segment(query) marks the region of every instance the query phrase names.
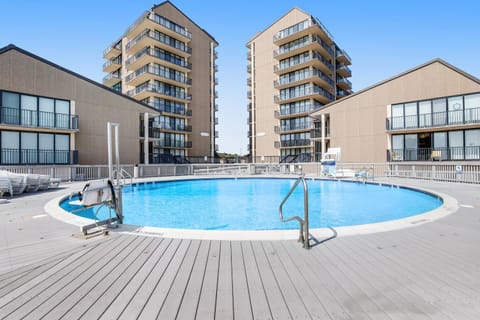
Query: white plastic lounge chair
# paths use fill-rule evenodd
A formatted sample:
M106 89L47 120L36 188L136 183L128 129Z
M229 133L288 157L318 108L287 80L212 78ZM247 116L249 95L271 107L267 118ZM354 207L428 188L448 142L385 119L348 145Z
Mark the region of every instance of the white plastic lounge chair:
M40 175L39 178L39 186L38 190L47 190L50 184L50 176L48 175Z
M18 174L3 170L1 171L0 172L0 176L6 176L11 179L10 180L12 185L13 193L14 195L21 194L25 191L26 185L26 180L27 176L23 174Z
M0 196L4 197L7 193L11 198L13 195L13 190L10 178L7 176L0 176Z
M39 189L40 185L40 175L36 174L27 174L26 177L26 185L25 192L35 192Z

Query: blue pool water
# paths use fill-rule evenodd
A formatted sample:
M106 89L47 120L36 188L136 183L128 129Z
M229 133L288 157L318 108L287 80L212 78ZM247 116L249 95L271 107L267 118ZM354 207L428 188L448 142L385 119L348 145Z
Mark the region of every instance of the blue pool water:
M255 230L298 229L298 222L282 223L279 218L279 205L294 183L295 179L272 179L265 178L249 179L213 179L160 182L126 187L122 191L123 201L124 223L136 225L169 228L215 230ZM441 200L425 193L403 188L337 181L323 180L308 180L310 228L358 225L386 221L415 215L435 209L442 204ZM303 216L303 189L301 183L284 206L284 217L295 215ZM79 207L69 205L67 200L60 205L66 210L71 211ZM75 213L92 219L92 209ZM104 208L99 216L108 216L108 210Z

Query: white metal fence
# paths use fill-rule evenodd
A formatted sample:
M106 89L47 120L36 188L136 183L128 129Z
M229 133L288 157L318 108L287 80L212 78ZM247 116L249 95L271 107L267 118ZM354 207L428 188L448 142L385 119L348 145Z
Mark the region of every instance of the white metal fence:
M122 165L121 168L128 172L131 176L140 178L151 177L198 175L231 175L236 176L294 174L303 174L313 176L322 176L322 167L320 163L275 164L251 163L244 164L179 164L135 165ZM370 178L381 177L397 177L471 183L480 183L480 162L469 162L449 163L441 162L409 163L403 162L401 163L342 163L337 166L337 170L349 171L353 173L366 172ZM49 175L53 178L59 178L63 181L83 181L104 178L108 178L108 165L67 165L65 166L2 166L0 170L6 170L17 173L32 173Z

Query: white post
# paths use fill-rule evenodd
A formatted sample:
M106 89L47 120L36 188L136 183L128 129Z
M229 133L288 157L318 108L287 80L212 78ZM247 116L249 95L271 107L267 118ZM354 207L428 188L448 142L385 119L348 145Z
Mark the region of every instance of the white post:
M325 118L325 114L321 114L321 158L324 158L324 156L326 152L326 133Z
M111 123L109 122L107 122L107 139L108 159L108 165L109 175L109 179L112 180L113 174L112 152L112 147L111 143L112 143Z
M115 124L115 157L117 176L117 186L121 185L120 184L120 165L119 146L119 124Z
M148 118L148 113L144 113L144 164L149 164L149 137Z

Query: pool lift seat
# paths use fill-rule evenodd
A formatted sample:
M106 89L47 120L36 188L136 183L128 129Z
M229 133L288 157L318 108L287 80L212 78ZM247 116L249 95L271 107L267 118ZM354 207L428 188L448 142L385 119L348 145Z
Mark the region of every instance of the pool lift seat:
M119 199L117 198L113 184L109 179L101 179L95 180L88 181L81 192L74 193L69 197L78 196L78 200L68 202L73 205L81 206L80 209L75 210L75 212L92 208L94 208L95 222L81 227L81 231L85 237L86 236L101 232L104 234L108 234L108 228L114 228L118 227L118 224L122 224L123 218L120 210L118 204ZM107 206L109 210L109 218L102 220L97 219L99 211L103 206ZM90 233L87 232L92 229L98 229L94 232ZM112 209L115 213L116 216L112 217Z

